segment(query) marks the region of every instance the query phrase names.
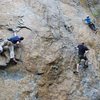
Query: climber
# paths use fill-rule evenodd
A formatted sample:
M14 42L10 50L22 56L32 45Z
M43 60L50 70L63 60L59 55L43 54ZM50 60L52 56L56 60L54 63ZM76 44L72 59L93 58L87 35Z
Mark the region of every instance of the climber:
M94 31L96 31L97 30L93 22L92 22L90 17L88 15L85 20L84 20L87 25Z
M79 72L79 65L82 59L86 60L85 61L85 66L88 67L88 63L87 65L88 61L88 58L87 60L86 54L87 54L89 49L86 47L84 43L82 43L77 46L78 54L78 59L77 68L77 72Z
M12 43L13 42L11 42L7 40L3 40L0 45L0 54L1 56L5 56L6 57L4 53L5 50L9 50L10 54L10 59L8 63L7 61L7 65L9 63L17 64L17 62L15 58L14 51L14 47Z

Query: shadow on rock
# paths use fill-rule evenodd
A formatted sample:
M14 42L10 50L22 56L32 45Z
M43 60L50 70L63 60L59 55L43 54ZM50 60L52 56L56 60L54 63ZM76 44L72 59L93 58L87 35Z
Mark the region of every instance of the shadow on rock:
M12 62L11 61L6 64L0 65L0 69L2 70L6 70L5 69L13 66L17 64L18 63Z

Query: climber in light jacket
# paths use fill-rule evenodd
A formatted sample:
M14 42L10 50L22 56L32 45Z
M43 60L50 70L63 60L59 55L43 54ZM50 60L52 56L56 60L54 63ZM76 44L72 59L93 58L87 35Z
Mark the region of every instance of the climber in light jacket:
M14 56L14 51L15 48L13 47L18 47L21 41L24 40L24 37L20 37L16 35L14 35L14 36L8 39L6 39L12 43L12 49L13 55L12 53L13 57L14 58L15 58L16 59L13 59L17 64L17 62L16 58Z

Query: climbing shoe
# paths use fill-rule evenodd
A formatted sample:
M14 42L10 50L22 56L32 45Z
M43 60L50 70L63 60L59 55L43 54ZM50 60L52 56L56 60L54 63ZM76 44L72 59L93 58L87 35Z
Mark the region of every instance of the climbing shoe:
M84 68L88 68L88 65L85 65Z
M78 75L79 72L77 71L73 71L74 74Z
M17 63L17 61L15 59L11 58L9 62L6 64L11 64L16 65Z

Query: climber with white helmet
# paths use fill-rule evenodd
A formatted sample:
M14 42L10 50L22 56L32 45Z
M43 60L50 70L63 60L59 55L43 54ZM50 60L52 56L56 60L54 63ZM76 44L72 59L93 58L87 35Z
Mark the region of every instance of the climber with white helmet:
M97 30L93 22L92 22L90 17L88 15L85 20L84 20L87 25L94 31L96 31Z

